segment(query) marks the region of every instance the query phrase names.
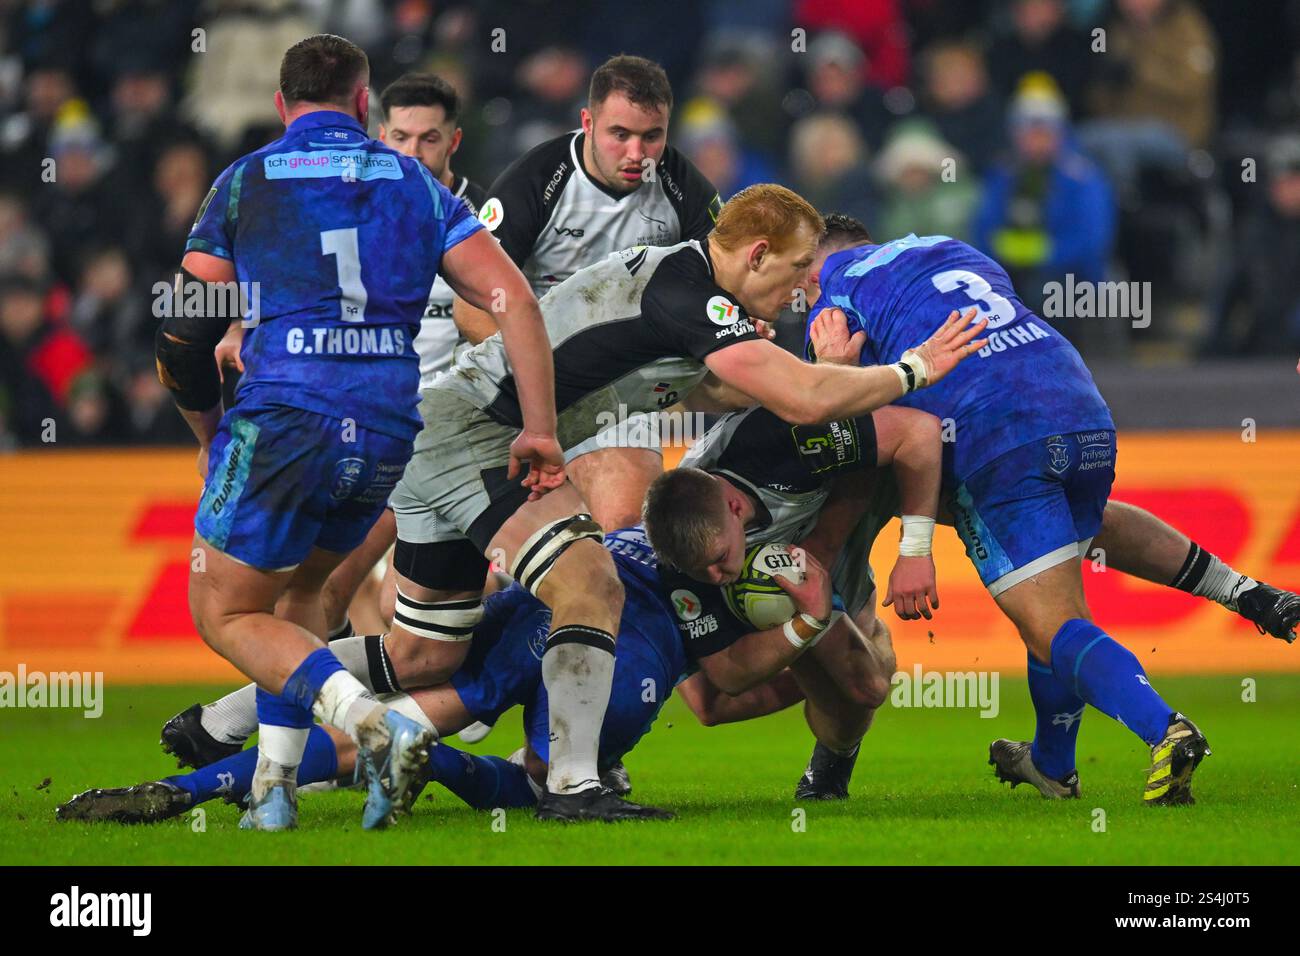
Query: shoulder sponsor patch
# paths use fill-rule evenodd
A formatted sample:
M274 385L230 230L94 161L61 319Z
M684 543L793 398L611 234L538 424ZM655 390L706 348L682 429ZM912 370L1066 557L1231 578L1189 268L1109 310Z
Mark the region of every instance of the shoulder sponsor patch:
M263 158L265 177L269 180L304 178L340 178L351 181L365 181L379 179L402 179L404 174L396 156L385 153L376 153L361 149L325 149L314 151L295 151L269 154Z
M740 319L742 314L738 305L732 302L725 296L715 295L709 299L706 308L706 313L710 321L716 325L723 326L730 326L734 324Z
M677 589L672 591L670 597L677 616L683 621L689 622L698 619L702 610L702 604L698 596L689 589Z
M490 232L494 232L504 219L504 210L501 202L497 197L492 197L485 202L478 215L478 219Z

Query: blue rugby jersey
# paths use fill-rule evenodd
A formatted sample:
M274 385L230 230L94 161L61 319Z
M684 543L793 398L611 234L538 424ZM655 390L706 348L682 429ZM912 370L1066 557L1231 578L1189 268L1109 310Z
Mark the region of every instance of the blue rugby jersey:
M280 139L236 161L219 176L201 208L185 248L232 260L240 283L257 283L258 327L246 330L241 355L246 370L237 393L241 409L283 405L354 421L358 426L408 440L420 429L418 406L419 361L414 342L443 254L481 227L463 200L457 199L419 163L368 137L358 121L344 113L322 109L297 118Z
M1071 343L1019 300L1005 271L994 261L965 243L943 236L909 236L885 244L860 246L829 256L821 273L821 295L807 325L824 309L837 305L846 312L851 332L865 331L868 339L859 359L863 365L896 363L903 352L924 342L954 310L979 309L978 318L989 317L987 346L966 359L941 382L899 399L898 404L918 408L955 424L955 437L944 445L944 478L952 485L1009 450L1058 433L1114 429L1112 418L1085 364Z

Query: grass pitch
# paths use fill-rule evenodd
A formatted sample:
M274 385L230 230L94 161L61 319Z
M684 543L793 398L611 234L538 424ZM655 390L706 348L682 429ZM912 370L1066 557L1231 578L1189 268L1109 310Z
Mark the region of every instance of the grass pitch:
M148 827L57 823L53 807L88 787L126 785L175 773L174 763L158 749L158 731L164 719L196 700L209 700L223 688L186 686L107 687L104 716L92 721L70 710L0 711L0 864L1069 864L1255 864L1300 862L1300 674L1257 676L1257 702L1244 703L1241 677L1158 678L1164 698L1196 720L1214 749L1196 775L1194 808L1147 808L1139 801L1149 754L1134 736L1091 709L1085 715L1079 750L1083 800L1049 803L1025 785L1009 792L985 763L991 738L1028 736L1033 720L1024 680L1003 680L999 716L982 720L975 710L882 708L862 748L849 802L795 804L791 793L812 745L798 708L745 724L703 729L679 700L671 699L655 728L627 760L637 798L678 811L673 823L565 826L538 824L527 810L508 811L502 833L490 814L470 810L432 784L413 815L388 832L366 834L359 825L362 796L352 791L302 797L300 831L286 834L241 833L235 809L217 801L205 804L205 829L189 816ZM520 742L518 717L509 714L476 752L510 753Z

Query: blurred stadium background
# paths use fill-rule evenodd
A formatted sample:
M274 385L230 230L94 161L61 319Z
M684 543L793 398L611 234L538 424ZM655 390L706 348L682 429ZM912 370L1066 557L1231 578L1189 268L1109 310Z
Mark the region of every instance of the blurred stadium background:
M860 216L880 241L911 232L963 237L1003 262L1032 308L1053 281L1149 282L1149 314L1051 320L1078 344L1114 411L1121 432L1118 497L1152 508L1233 564L1277 585L1300 589L1300 208L1300 0L672 0L635 4L565 0L209 0L0 1L0 668L104 670L120 681L234 677L192 634L184 601L191 517L199 488L188 433L154 374L152 287L177 267L186 234L211 181L230 160L280 135L272 101L282 51L304 35L342 33L368 50L375 92L407 70L431 70L450 80L464 96L464 142L452 167L485 187L522 151L577 124L591 68L618 51L647 55L664 65L678 94L668 141L688 154L726 198L750 182L782 181L819 206ZM1096 614L1154 670L1300 669L1300 657L1206 602L1099 573L1090 581ZM938 536L943 612L935 626L897 625L900 665L1023 667L1023 650L982 592L953 535ZM785 343L802 339L794 316L780 330Z

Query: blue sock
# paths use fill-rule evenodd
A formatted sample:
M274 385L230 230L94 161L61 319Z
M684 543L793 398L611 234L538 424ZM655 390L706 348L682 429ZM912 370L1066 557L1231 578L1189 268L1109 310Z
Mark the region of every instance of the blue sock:
M429 749L429 763L433 779L475 809L511 808L535 806L537 801L523 768L497 756L482 757L466 753L440 742Z
M258 686L256 693L256 708L259 725L259 751L272 762L267 767L278 767L277 773L289 778L301 761L306 738L303 732L314 725L313 706L322 686L334 674L343 669L336 656L326 648L318 648L304 659L287 680L280 694L274 694Z
M336 656L326 647L321 647L309 654L288 679L280 695L283 700L303 708L310 713L318 695L326 681L335 673L345 669Z
M169 782L189 792L195 805L228 794L237 801L242 801L249 791L258 759L257 747L250 747L232 756L190 773L164 778ZM299 785L333 779L337 774L337 753L334 743L321 726L314 726L310 729L305 752L297 773L297 781Z
M1033 762L1042 773L1056 780L1062 780L1076 769L1076 744L1082 714L1086 704L1073 691L1070 686L1056 679L1051 670L1029 654L1028 661L1028 680L1030 694L1036 714L1036 729L1031 752Z
M302 729L313 726L314 720L310 703L304 708L295 700L286 699L283 695L275 695L258 687L255 694L257 714L259 725L279 726Z
M1117 720L1152 746L1163 738L1173 711L1152 688L1137 658L1091 622L1081 619L1072 619L1064 624L1051 641L1051 660L1053 673L1060 682L1094 707Z

